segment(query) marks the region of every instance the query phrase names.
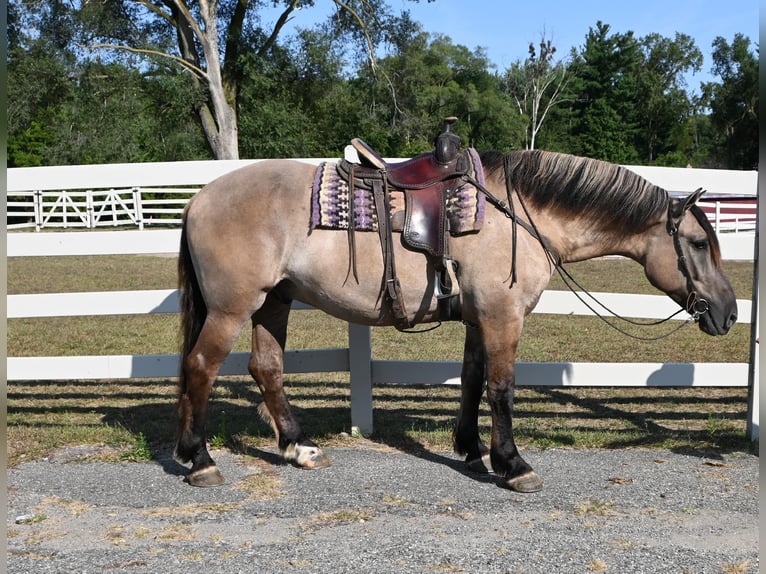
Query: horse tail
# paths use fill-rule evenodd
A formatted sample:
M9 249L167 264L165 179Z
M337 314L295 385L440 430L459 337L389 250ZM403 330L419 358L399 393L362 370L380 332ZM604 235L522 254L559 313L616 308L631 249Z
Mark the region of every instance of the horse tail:
M207 308L200 289L199 282L194 267L188 242L185 215L181 235L178 262L178 286L180 293L180 301L181 331L182 341L181 346L180 387L179 391L183 395L186 385L183 363L186 357L190 353L198 338L207 315Z

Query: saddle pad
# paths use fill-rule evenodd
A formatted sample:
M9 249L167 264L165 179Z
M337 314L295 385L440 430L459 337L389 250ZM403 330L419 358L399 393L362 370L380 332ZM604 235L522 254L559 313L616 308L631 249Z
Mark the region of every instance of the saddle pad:
M317 168L312 189L312 207L311 228L347 230L350 223L348 183L337 174L336 163L322 162ZM447 215L451 235L455 236L479 231L483 221L486 199L473 185L467 183L458 188L450 190L447 205ZM377 231L377 217L374 204L373 192L369 190L354 188L354 227L356 231ZM396 215L404 210L403 192L391 189L389 198L393 226L395 231L401 231L401 223L404 218ZM484 186L484 176L480 161L475 150L469 149L475 172L475 179Z

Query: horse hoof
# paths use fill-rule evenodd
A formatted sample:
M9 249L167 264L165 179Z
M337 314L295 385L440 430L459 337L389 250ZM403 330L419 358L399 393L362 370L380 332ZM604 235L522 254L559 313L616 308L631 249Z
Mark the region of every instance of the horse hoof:
M320 451L308 458L301 461L301 467L305 469L316 469L323 468L331 466L331 461L325 454Z
M530 493L542 491L543 486L542 481L534 471L530 471L526 473L503 482L505 487L517 492L524 493Z
M480 457L470 460L466 460L466 466L470 471L478 473L485 474L489 473L492 469L490 457L490 453L486 453Z
M301 445L292 444L283 453L283 457L297 466L306 469L317 469L327 467L331 465L330 459L324 454L320 448L313 444Z
M190 485L198 487L208 487L220 485L224 483L224 478L216 466L211 466L189 473L184 480Z

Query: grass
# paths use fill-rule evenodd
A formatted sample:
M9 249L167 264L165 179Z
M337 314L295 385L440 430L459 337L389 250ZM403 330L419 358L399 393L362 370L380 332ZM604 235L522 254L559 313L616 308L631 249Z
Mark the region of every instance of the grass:
M749 450L751 444L744 437L748 390L741 388L720 389L518 388L514 431L521 447L623 448L630 447L658 447L678 449ZM87 444L115 446L126 460L145 460L174 441L175 381L142 379L126 381L21 381L8 384L8 451L10 464L43 456L61 446ZM528 319L519 349L519 361L670 362L748 362L750 326L738 324L727 337L709 337L690 326L661 343L638 342L616 334L596 318L556 316L534 314ZM178 318L174 315L8 319L8 356L175 353L178 347ZM8 259L8 293L64 292L175 288L175 258L115 255L109 257L17 258ZM454 387L374 386L374 443L411 451L449 449L460 390ZM307 433L323 444L370 444L366 439L351 437L348 373L287 375L286 390ZM272 431L254 414L261 395L248 377L222 377L217 383L210 405L209 439L214 446L244 451L273 445ZM413 336L388 328L373 329L373 355L377 358L425 360L461 360L463 329L460 324L446 324L434 331ZM618 258L573 264L569 270L592 291L655 293L638 265ZM347 325L318 311L302 311L291 314L288 347L295 349L346 346ZM752 264L727 262L725 268L739 298L749 298L752 281ZM486 438L491 420L486 401L480 410L480 428ZM249 350L249 340L244 334L236 343L236 351ZM557 278L550 288L563 289Z

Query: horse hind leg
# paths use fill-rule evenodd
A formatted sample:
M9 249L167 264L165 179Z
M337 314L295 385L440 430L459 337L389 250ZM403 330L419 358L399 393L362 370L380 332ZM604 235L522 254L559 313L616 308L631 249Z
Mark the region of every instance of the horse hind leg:
M221 365L230 352L244 321L228 315L210 314L206 318L197 340L189 352L182 358L182 377L178 405L180 421L179 436L175 450L175 458L183 463L192 462L192 467L185 480L193 486L214 486L224 483L223 477L217 468L207 449L206 440L206 424L209 396Z
M285 394L283 384L284 351L286 339L287 323L291 303L271 292L262 307L253 315L252 352L248 367L251 375L258 385L263 396L263 401L258 408L258 413L274 430L280 452L284 458L300 467L312 469L330 466L330 461L317 445L306 438Z

